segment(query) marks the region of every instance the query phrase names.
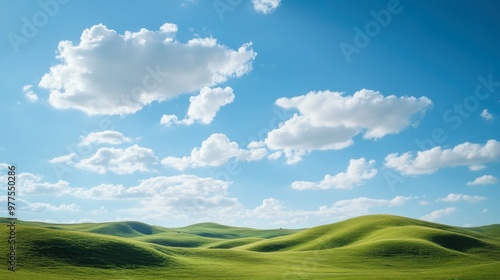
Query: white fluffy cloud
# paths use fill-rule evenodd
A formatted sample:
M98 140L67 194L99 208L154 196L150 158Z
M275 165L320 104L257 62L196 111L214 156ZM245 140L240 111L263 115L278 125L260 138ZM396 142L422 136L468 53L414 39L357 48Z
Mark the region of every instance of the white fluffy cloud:
M468 182L467 183L468 186L481 185L485 185L496 184L497 182L497 178L491 175L484 175L480 177L479 177L472 181Z
M252 1L255 11L265 14L267 14L273 12L280 4L281 0L252 0Z
M227 136L223 134L217 133L218 134L213 134L208 138L202 142L201 147L195 147L191 152L190 156L178 157L166 157L160 162L164 165L173 167L179 170L183 170L187 168L191 168L209 166L220 166L228 162L232 158L243 161L256 161L261 159L267 155L267 150L264 148L259 148L239 149L237 142L231 142ZM249 147L253 147L253 143L249 143Z
M421 220L429 221L432 222L440 219L444 217L448 216L457 211L458 210L454 207L447 207L447 208L434 211L427 215L420 217Z
M480 116L486 120L488 121L493 119L495 117L486 109L485 109L481 112Z
M208 178L204 178L193 175L182 174L175 176L164 176L152 177L148 179L140 181L138 185L127 188L122 185L102 184L89 189L81 188L72 189L68 194L81 198L104 200L125 199L138 199L146 197L161 196L171 199L181 196L187 196L204 195L216 192L222 192L227 190L229 182Z
M25 99L32 103L37 102L39 99L38 95L32 90L32 85L26 85L23 87L23 91Z
M202 178L191 175L181 175L172 177L157 177L142 181L138 186L129 189L128 192L132 194L142 194L146 196L151 197L151 201L144 201L143 206L144 210L136 210L141 211L146 215L155 215L159 217L164 213L169 213L168 216L174 216L176 215L185 216L189 219L193 219L204 215L215 216L220 220L219 214L228 213L242 207L236 198L229 197L227 193L228 183L220 180L215 180L211 178ZM155 210L149 209L154 207Z
M228 222L244 213L244 208L236 198L229 196L227 191L229 186L227 182L210 178L204 178L193 175L182 174L175 176L159 176L140 181L138 185L127 188L121 185L114 185L102 184L89 189L83 188L70 189L66 194L84 199L107 200L131 200L139 202L130 208L120 210L142 219L149 219L178 221L191 223L202 221Z
M38 86L50 90L49 103L54 107L60 109L76 109L91 115L121 115L135 113L143 107L155 101L164 101L185 93L191 93L207 86L211 86L225 82L228 78L241 76L250 71L256 54L251 48L251 44L244 44L237 51L220 44L213 38L194 38L185 43L177 41L175 37L178 27L174 24L166 23L157 31L151 31L143 28L137 32L126 31L123 35L100 24L84 30L78 43L74 44L69 41L60 41L57 57L61 62L51 67L49 72L43 76Z
M207 124L211 123L219 110L222 107L233 102L234 97L233 89L231 87L221 88L220 87L212 89L207 87L203 87L200 92L199 95L190 97L190 103L186 118L182 120L178 120L177 116L173 115L163 115L160 121L161 124L168 126L175 124L191 125L195 122L199 122L203 124Z
M359 159L351 159L346 172L341 172L335 175L331 175L327 174L322 181L318 182L298 181L293 182L291 185L292 189L303 190L321 189L323 190L332 188L337 189L351 189L362 184L367 180L374 178L378 171L373 167L376 161L372 160L368 161L363 158Z
M486 197L482 196L472 196L461 194L454 194L452 193L447 196L448 197L438 199L438 201L449 202L457 202L462 201L470 203L474 203L479 202L486 199Z
M71 195L79 198L88 199L104 200L127 199L127 189L123 185L103 184L98 185L88 189L84 188L67 189L65 193L67 195Z
M112 148L99 148L94 155L88 158L80 160L80 162L76 163L75 167L86 170L88 170L102 174L109 172L113 172L119 174L129 174L140 171L141 172L150 172L154 170L154 166L157 161L156 157L151 149L141 147L137 145L134 145L124 149Z
M323 206L319 208L319 212L323 215L329 216L333 215L340 218L344 218L362 215L367 214L371 208L384 207L389 207L402 206L408 201L414 199L414 197L396 196L391 199L377 199L365 197L361 197L347 200L340 200L334 203L331 207Z
M77 212L81 209L80 208L77 204L74 203L70 204L62 204L58 206L47 203L28 203L28 205L22 208L21 209L25 211L40 212L47 211L52 211L73 212Z
M49 193L54 193L59 192L65 189L69 186L68 182L61 180L54 182L48 182L44 181L44 177L40 175L36 175L31 173L24 172L17 174L17 183L16 181L17 188L16 188L19 193L24 195L33 194L37 195ZM0 176L0 180L7 183L7 176Z
M251 210L247 210L246 216L266 220L272 220L274 224L289 224L304 223L310 218L315 217L331 221L331 219L343 219L363 215L369 213L371 208L403 206L406 202L415 198L401 196L397 196L391 199L377 199L365 197L360 197L352 199L335 201L336 202L329 206L321 206L316 210L312 210L308 211L304 210L287 210L284 202L273 198L264 199L261 205Z
M415 158L409 151L399 156L396 152L385 157L385 166L396 170L405 175L431 174L442 168L460 166L466 166L472 168L500 159L500 142L493 140L488 140L484 145L466 142L458 145L450 149L443 149L439 146L425 151L419 151Z
M95 132L89 133L89 134L85 136L81 136L79 145L105 144L109 144L114 145L121 144L123 143L132 141L130 138L126 137L121 133L117 131L109 130L105 130L107 131Z
M72 153L54 158L48 162L55 164L65 164L80 169L87 170L102 174L109 172L120 174L131 174L137 172L151 172L155 171L153 166L157 164L157 159L153 151L153 150L135 145L123 149L108 147L99 148L94 154L87 158L80 158L76 153ZM106 141L111 139L118 140L114 138L109 138ZM94 140L103 138L92 138Z
M389 134L394 134L398 133L413 123L412 118L418 113L423 114L433 103L426 97L409 97L383 96L380 92L364 89L351 96L347 96L339 92L324 91L314 92L291 98L279 98L275 104L285 109L295 109L300 112L288 120L280 124L280 127L269 132L265 141L270 149L298 151L302 153L313 150L322 150L343 149L353 144L352 138L361 133L365 139L375 139L383 137Z

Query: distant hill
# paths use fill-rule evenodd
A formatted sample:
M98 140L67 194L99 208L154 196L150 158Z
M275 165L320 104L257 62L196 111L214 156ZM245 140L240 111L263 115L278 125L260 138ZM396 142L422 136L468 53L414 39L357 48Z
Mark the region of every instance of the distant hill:
M300 230L275 229L267 230L227 226L213 223L202 223L180 228L165 228L137 222L88 223L82 224L55 224L19 221L17 228L17 272L13 273L6 269L0 270L0 279L216 279L353 279L402 279L500 279L500 224L469 228L456 227L391 215L368 215L336 223ZM5 259L8 247L0 245L0 255ZM0 224L8 223L2 218ZM3 264L7 261L0 258Z
M440 250L444 253L448 251L465 252L472 250L494 248L495 242L490 239L478 230L474 230L437 224L403 217L384 215L376 215L355 218L338 223L306 229L294 234L269 240L264 240L246 245L242 249L265 252L274 251L299 250L321 250L347 247L358 250L381 251L391 251L391 246L396 243L399 248L407 244L408 249L417 246L419 251L434 251ZM419 253L410 250L398 252L402 254L414 254ZM494 232L491 228L488 232Z

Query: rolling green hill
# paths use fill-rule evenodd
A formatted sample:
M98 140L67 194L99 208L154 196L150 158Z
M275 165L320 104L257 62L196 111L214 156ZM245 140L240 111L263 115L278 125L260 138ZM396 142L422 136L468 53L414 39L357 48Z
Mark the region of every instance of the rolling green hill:
M485 247L491 247L496 242L476 232L465 229L394 216L382 215L366 216L352 219L334 224L321 226L301 231L295 234L254 243L241 247L241 249L264 252L295 250L316 250L340 248L347 247L366 246L381 241L398 240L398 243L420 241L425 243L422 244L436 245L442 248L462 252L471 249L477 249ZM488 242L482 240L489 240Z
M336 223L302 230L261 230L227 226L211 223L203 223L180 228L163 228L135 222L92 223L67 225L19 221L17 227L17 271L0 270L0 279L261 279L403 279L500 279L500 224L471 228L455 227L390 215L371 215L351 219ZM8 247L4 243L0 248L0 261L5 264ZM0 219L0 223L5 224L7 219Z

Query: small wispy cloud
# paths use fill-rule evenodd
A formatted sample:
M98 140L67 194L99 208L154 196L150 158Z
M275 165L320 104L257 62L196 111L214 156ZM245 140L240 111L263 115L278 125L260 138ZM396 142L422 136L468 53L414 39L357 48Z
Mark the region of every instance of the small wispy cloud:
M488 121L492 120L494 118L493 114L492 114L487 110L489 109L485 109L481 112L480 116L484 119Z
M438 201L447 202L457 202L462 201L470 203L475 203L486 199L486 197L482 196L472 196L461 194L454 194L452 193L447 196L448 197L438 199Z
M267 14L271 13L280 5L281 1L282 0L252 0L252 1L255 11L265 14Z
M479 177L474 180L467 183L468 186L481 185L485 185L494 184L497 182L497 178L491 175L485 175L480 177Z
M80 141L79 145L84 146L94 144L110 144L114 145L121 144L127 142L131 142L132 139L124 136L121 132L110 130L105 130L107 131L93 132L85 136L80 136Z
M429 221L432 222L440 219L444 217L448 216L457 211L458 210L454 207L449 207L447 208L434 211L427 215L420 217L421 220Z
M39 97L38 96L32 89L32 85L26 85L23 87L23 91L25 99L32 103L39 101Z

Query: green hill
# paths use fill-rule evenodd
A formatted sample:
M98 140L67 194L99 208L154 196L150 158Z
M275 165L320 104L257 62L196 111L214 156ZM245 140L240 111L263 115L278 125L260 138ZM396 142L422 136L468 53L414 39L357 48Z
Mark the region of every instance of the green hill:
M466 228L473 231L476 231L488 236L492 237L496 238L495 237L499 238L500 236L500 226L499 224L496 224L492 225L478 227L474 227Z
M430 246L438 246L443 250L450 250L460 252L465 252L469 250L491 249L497 244L486 236L474 231L406 218L386 215L377 215L360 217L329 225L326 225L304 230L294 234L249 244L239 248L254 251L266 252L294 250L318 250L350 247L369 246L375 244L379 244L384 241L389 244L394 244L393 240L397 240L398 247L405 242L414 243L419 240L421 247Z
M298 230L279 229L267 230L258 230L249 228L233 227L218 224L214 223L201 223L177 229L180 231L186 232L197 235L207 237L229 239L242 238L247 237L270 238L286 235L297 232Z
M19 221L17 228L17 271L0 270L0 279L239 279L404 279L500 279L500 224L471 228L455 227L390 215L371 215L351 219L336 223L302 230L261 230L205 223L179 228L163 228L135 222L91 223L66 225ZM0 261L6 264L7 246L0 246ZM7 219L0 219L0 224L5 224Z
M89 232L118 236L127 237L133 237L145 235L149 235L161 232L163 231L153 226L138 222L117 222L115 223L108 223L96 226L88 229L84 229L84 231Z
M17 237L19 261L29 267L46 266L51 264L79 266L84 267L117 268L127 268L146 267L167 266L174 261L166 255L154 250L150 247L143 244L122 238L106 236L88 233L65 231L27 226L19 226L17 230Z
M199 247L216 242L218 242L225 239L213 238L205 237L194 234L173 230L161 233L147 236L143 236L134 238L136 240L151 243L167 246L176 247L181 247L192 248Z

